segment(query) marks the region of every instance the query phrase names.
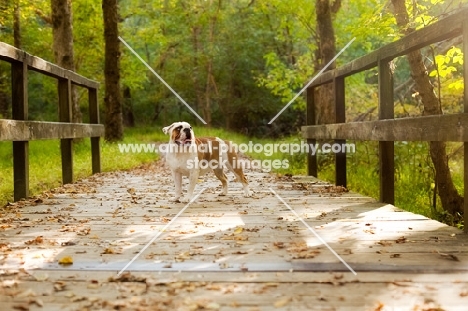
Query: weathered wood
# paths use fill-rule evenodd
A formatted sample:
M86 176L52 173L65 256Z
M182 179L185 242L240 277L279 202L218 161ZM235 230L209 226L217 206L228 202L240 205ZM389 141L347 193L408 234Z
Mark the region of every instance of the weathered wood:
M336 123L346 123L345 112L345 79L341 77L339 78L335 78L333 83L334 87L335 111ZM340 151L342 152L335 153L335 185L340 186L347 187L347 177L346 158L346 154L345 150ZM346 140L335 140L335 144L342 145L346 143Z
M19 308L19 304L34 306L33 299L39 299L45 310L65 305L73 310L91 304L110 310L112 301L118 301L120 306L131 301L134 307L141 301L133 297L138 294L147 308L150 297L179 301L175 294L191 294L186 297L198 301L214 301L224 310L246 309L253 306L259 309L310 309L365 310L382 305L403 309L418 309L428 296L432 304L446 310L462 310L466 304L468 273L468 236L460 230L370 199L356 201L352 193L317 194L304 188L320 188L311 177L297 179L293 182L255 171L247 171L254 194L253 198L243 198L238 184L232 182L228 196L220 197L215 194L219 183L211 174L197 185L206 189L157 239L152 240L185 204L171 202L173 187L170 173L160 162L138 170L105 174L59 188L38 199L11 206L2 216L8 226L3 232L1 241L8 250L7 255L0 263L0 270L9 272L0 275L0 280L5 285L0 295L0 304L6 308ZM328 243L358 274L352 274L308 228L276 197L271 194L270 187L274 189L322 239ZM129 266L120 282L115 274L142 250L141 255ZM67 266L59 265L57 260L70 255L74 263ZM282 308L272 304L285 296L290 298ZM297 258L300 253L309 258Z
M75 73L50 63L7 44L0 42L0 60L6 61L12 64L12 110L13 120L0 120L0 141L13 141L14 197L15 201L29 196L29 189L28 144L30 140L45 139L61 139L62 171L63 183L71 183L73 179L73 139L78 138L91 137L92 164L93 174L101 171L100 155L100 138L104 133L104 127L99 124L99 110L97 98L97 89L99 85L97 82L87 79ZM28 121L27 90L28 69L53 77L58 79L59 111L59 120L63 123L47 122L38 122ZM72 84L83 86L89 89L89 104L91 124L66 124L72 121L71 96L71 88Z
M53 139L68 139L94 137L99 137L103 135L104 131L104 126L100 124L78 124L54 122L30 121L21 121L0 119L0 141L27 141Z
M336 124L309 126L302 127L303 136L304 138L321 140L338 139L365 141L449 141L468 142L468 115L463 113L458 114L427 116L375 121L357 122L342 124Z
M468 14L468 9L464 9L459 12L449 16L443 19L438 22L418 30L403 38L394 42L388 44L366 55L356 59L336 69L325 72L314 81L310 87L315 87L327 83L332 82L334 78L341 77L346 77L351 75L377 66L379 59L383 61L390 61L395 58L409 53L434 43L458 36L462 33L462 24Z
M11 64L12 102L12 117L16 120L28 120L28 90L27 86L28 82L28 73L27 66L23 63L15 62ZM14 195L14 199L18 200L29 196L29 148L28 150L29 144L27 140L13 142L13 163ZM1 130L0 135L5 131Z
M36 71L51 77L57 78L70 79L72 83L78 85L89 88L98 88L100 83L86 78L76 73L62 68L52 63L46 61L38 57L29 54L3 42L0 42L0 59L8 62L12 63L16 61L25 62L31 70Z
M71 122L72 118L72 102L71 81L68 79L59 79L58 82L59 110L59 122ZM64 184L73 182L73 140L68 138L66 139L61 139L60 145L61 149L62 175L62 180Z
M308 88L306 92L306 125L316 125L315 106L315 88ZM318 176L317 159L317 155L309 152L307 156L307 169L308 175L316 177ZM316 139L307 139L307 144L312 145L310 144L316 145Z
M394 175L394 141L379 141L379 155L380 201L385 203L394 204L394 184L395 180ZM393 75L391 65L388 61L379 61L378 68L379 72L378 76L379 90L379 119L381 120L394 118L394 105L393 82Z
M90 124L99 124L100 120L99 119L99 113L98 94L96 89L88 89L89 112ZM96 137L91 137L91 144L92 166L92 170L93 174L101 172L101 158L100 137L98 136Z
M463 66L464 84L464 113L468 115L468 21L465 20L463 23L463 42L464 62ZM468 142L465 142L464 145L464 202L464 222L465 226L464 227L465 232L468 232Z

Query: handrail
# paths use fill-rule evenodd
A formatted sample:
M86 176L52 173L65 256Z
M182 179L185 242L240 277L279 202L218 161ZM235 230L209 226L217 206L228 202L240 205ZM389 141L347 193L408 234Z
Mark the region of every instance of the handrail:
M73 139L80 138L91 138L92 172L97 173L101 171L100 140L104 133L104 126L99 123L98 89L99 83L25 52L3 42L0 42L0 60L11 63L12 107L12 120L0 119L0 141L12 141L13 147L13 162L14 196L15 201L29 196L29 157L28 153L29 141L45 139L60 139L61 143L62 177L63 184L73 182ZM59 122L52 122L32 121L28 120L28 73L29 69L54 78L58 81ZM88 89L89 124L72 123L71 94L71 88L72 84Z
M466 18L468 12L466 8L424 28L418 30L394 42L388 44L366 55L356 59L338 68L325 72L314 81L307 90L307 107L306 126L301 127L303 136L310 143L314 143L318 140L334 140L341 145L346 139L362 141L379 141L380 202L394 204L395 181L394 160L394 141L453 141L464 142L465 155L464 160L464 221L468 224L468 22ZM453 38L462 35L464 58L463 72L464 76L464 113L428 116L394 119L394 103L392 61L397 57L402 56L437 42ZM376 67L378 68L379 107L379 120L364 122L345 122L345 78L352 75ZM314 89L326 83L332 83L334 88L335 124L316 125ZM342 152L335 155L335 184L346 187L347 182L346 169L346 154ZM317 176L317 155L308 154L308 175ZM464 228L468 232L468 225Z

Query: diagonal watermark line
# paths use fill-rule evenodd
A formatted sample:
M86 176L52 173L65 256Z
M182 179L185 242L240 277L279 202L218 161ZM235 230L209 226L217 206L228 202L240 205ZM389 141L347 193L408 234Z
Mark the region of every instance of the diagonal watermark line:
M329 246L327 242L322 239L303 219L298 215L296 211L291 208L282 198L283 197L279 196L271 187L269 189L285 206L289 208L294 215L312 232L326 247L341 261L354 275L357 275L357 273L343 260L341 256L340 256Z
M123 38L119 36L119 40L141 61L162 83L191 111L202 123L206 125L207 123L202 117L198 115L186 101L168 84L154 69L149 66Z
M206 188L202 188L200 192L193 197L184 207L183 209L178 212L178 214L172 218L170 222L166 224L163 229L158 232L145 246L140 252L134 256L130 262L126 264L122 270L116 275L119 276L137 259L161 234L179 217L188 207L191 203L193 203Z
M356 38L355 36L354 38L347 43L339 52L339 53L335 55L333 59L326 64L319 72L319 73L314 76L307 84L307 85L300 90L283 108L277 115L270 120L268 124L272 124L276 118L278 118L295 100L313 83L330 65L347 49Z

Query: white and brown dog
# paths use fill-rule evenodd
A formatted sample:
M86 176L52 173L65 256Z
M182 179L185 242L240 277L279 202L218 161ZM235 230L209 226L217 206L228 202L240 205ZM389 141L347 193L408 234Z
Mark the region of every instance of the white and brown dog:
M211 170L222 183L222 191L219 195L223 196L227 194L228 188L228 180L224 172L224 167L233 172L236 177L236 181L242 182L245 197L251 196L248 183L241 167L237 162L237 155L229 141L225 141L215 137L210 137L196 138L190 124L186 122L176 122L168 126L163 128L163 132L171 137L167 146L166 161L172 172L175 184L175 196L174 200L180 202L187 202L192 199L195 186L200 176ZM186 196L181 200L182 190L182 176L188 176L189 180L189 184Z

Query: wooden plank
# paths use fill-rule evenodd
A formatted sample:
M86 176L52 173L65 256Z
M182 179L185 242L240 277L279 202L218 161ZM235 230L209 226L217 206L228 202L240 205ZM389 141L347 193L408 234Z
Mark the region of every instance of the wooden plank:
M201 186L209 188L155 240L143 252L127 269L122 280L116 280L116 275L186 204L168 202L173 188L169 171L159 164L158 168L147 167L133 171L102 174L55 190L37 200L26 201L11 206L3 213L4 225L0 242L8 250L0 265L0 280L4 286L0 298L0 304L6 308L35 309L34 299L39 299L43 309L54 309L66 304L68 308L78 309L94 306L112 309L114 300L121 305L131 300L134 306L143 298L143 309L152 304L149 299L175 299L185 294L183 301L215 301L222 310L243 309L254 306L263 310L275 309L274 303L286 295L291 300L280 309L303 309L372 310L384 303L386 307L419 309L427 300L447 310L463 310L467 299L468 264L467 235L457 229L389 205L351 196L331 197L311 192L324 185L309 177L284 180L254 171L247 172L255 195L251 198L241 198L240 186L226 197L217 197L215 189L219 183L215 178L206 178ZM277 192L358 274L354 276L313 233L296 218L285 205L267 190L279 188ZM296 245L315 254L313 258L293 259ZM57 261L68 254L75 262L68 266L60 266ZM167 309L184 309L188 306L163 305ZM299 190L299 186L309 186L309 190ZM39 235L41 240L34 242Z
M104 135L104 126L100 124L82 124L53 122L31 121L21 121L0 119L0 141L29 141L36 140L76 138L99 137Z
M338 123L343 123L346 121L345 114L345 79L341 77L333 79L334 92L335 106L335 121ZM342 152L335 153L335 185L340 186L347 187L347 178L346 157L346 153L343 149ZM335 140L335 144L342 146L347 141L343 140Z
M59 110L59 121L62 122L67 122L67 123L72 121L72 99L71 80L67 79L59 79L58 82ZM73 182L73 139L66 138L68 139L61 139L60 143L61 151L62 173L62 180L64 184L71 183Z
M464 113L468 114L468 21L465 20L463 23L463 41L464 63L463 67L464 83ZM464 204L464 231L468 233L468 142L464 142L464 199L465 197Z
M99 115L99 109L98 96L97 89L88 89L89 116L91 124L100 124ZM101 172L101 154L100 141L100 137L91 137L91 144L92 166L92 170L93 174Z
M468 115L464 113L456 114L427 116L386 120L359 122L355 122L343 124L336 124L309 126L302 126L303 137L307 139L327 140L334 139L339 139L365 141L452 141L463 142L468 141Z
M70 79L74 84L85 87L92 88L98 88L100 83L86 78L76 73L62 68L56 65L46 61L38 57L29 54L3 42L0 42L0 59L12 63L16 61L26 62L29 68L30 69L55 78L59 78Z
M346 77L351 75L377 66L379 59L383 61L390 61L395 58L409 53L427 46L431 44L455 37L462 34L462 24L465 20L468 13L468 9L464 9L459 12L451 15L433 24L418 30L396 41L388 44L366 55L356 59L336 69L325 72L314 81L310 87L316 87L323 84L332 82L335 77Z
M14 62L11 64L12 102L12 117L16 120L28 120L28 89L27 85L28 77L28 72L27 67L24 63L18 62ZM16 201L22 198L27 198L29 194L29 144L27 140L13 142L13 162L14 196L14 200ZM0 135L4 133L4 130L0 131Z
M306 91L306 125L316 125L315 106L315 88L308 88ZM307 156L307 169L308 175L316 177L318 176L317 155L309 152ZM310 144L316 145L316 139L307 139L307 144L312 145Z
M394 196L395 187L394 168L394 141L379 141L379 163L380 193L380 201L385 203L394 204L395 199ZM393 75L391 65L388 61L379 61L379 72L378 76L379 80L379 119L381 120L394 118L394 105L393 82Z

